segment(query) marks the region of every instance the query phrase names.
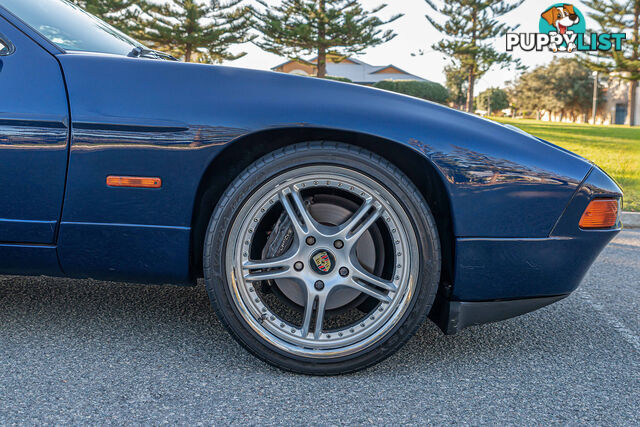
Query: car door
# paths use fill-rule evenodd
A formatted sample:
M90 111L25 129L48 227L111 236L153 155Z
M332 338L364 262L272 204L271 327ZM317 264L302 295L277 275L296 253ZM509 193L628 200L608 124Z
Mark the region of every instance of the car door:
M61 212L67 164L67 154L69 113L65 87L61 70L56 58L2 17L0 8L0 98L0 243L21 243L50 244L54 243Z

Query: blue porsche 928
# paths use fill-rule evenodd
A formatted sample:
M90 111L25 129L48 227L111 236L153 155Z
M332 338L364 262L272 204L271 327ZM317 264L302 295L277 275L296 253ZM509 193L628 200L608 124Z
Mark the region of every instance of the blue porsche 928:
M379 362L399 349L428 317L449 335L467 326L506 319L556 302L574 291L598 254L620 229L621 189L602 170L579 156L516 129L421 100L361 86L283 74L177 62L168 55L147 48L64 0L0 0L0 274L61 276L147 283L194 284L202 276L214 310L235 339L258 357L283 369L310 374L335 374L357 370Z

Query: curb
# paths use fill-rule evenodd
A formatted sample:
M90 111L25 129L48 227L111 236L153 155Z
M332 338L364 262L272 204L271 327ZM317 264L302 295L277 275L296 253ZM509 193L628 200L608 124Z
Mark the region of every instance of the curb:
M640 212L622 212L622 221L624 229L640 229Z

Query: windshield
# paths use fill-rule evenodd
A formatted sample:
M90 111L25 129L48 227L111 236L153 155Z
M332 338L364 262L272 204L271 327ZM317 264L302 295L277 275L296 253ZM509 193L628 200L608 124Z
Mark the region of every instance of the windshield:
M72 51L82 51L126 55L135 47L142 47L142 45L111 26L65 0L0 0L0 5L8 10L63 50Z

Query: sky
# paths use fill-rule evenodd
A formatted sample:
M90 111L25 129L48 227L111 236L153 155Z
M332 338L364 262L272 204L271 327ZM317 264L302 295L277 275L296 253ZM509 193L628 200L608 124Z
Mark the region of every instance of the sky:
M384 27L396 31L397 36L389 42L369 49L355 57L373 65L382 65L393 64L408 72L430 80L444 84L445 80L443 68L449 62L442 54L431 49L431 45L443 38L426 20L425 16L428 12L437 19L438 15L433 12L424 0L361 0L362 5L369 10L383 3L387 3L387 7L377 14L382 18L387 18L399 13L405 16ZM538 32L540 14L556 1L526 0L521 6L503 17L503 21L512 24L520 24L519 32ZM284 58L265 52L251 43L233 47L232 52L248 52L245 57L224 64L237 67L267 70L283 62ZM503 87L506 81L514 80L517 75L513 70L502 70L494 68L477 83L477 93L490 87ZM548 52L533 52L513 51L514 55L522 60L523 64L531 68L550 62L555 54ZM506 53L505 39L495 39L495 48ZM580 1L571 1L573 5L581 10L585 16L589 9ZM587 30L597 28L596 24L587 17ZM279 4L279 0L267 0L268 4ZM411 56L421 50L425 51L423 55ZM439 21L443 22L445 18L441 16ZM437 3L442 0L433 0Z

